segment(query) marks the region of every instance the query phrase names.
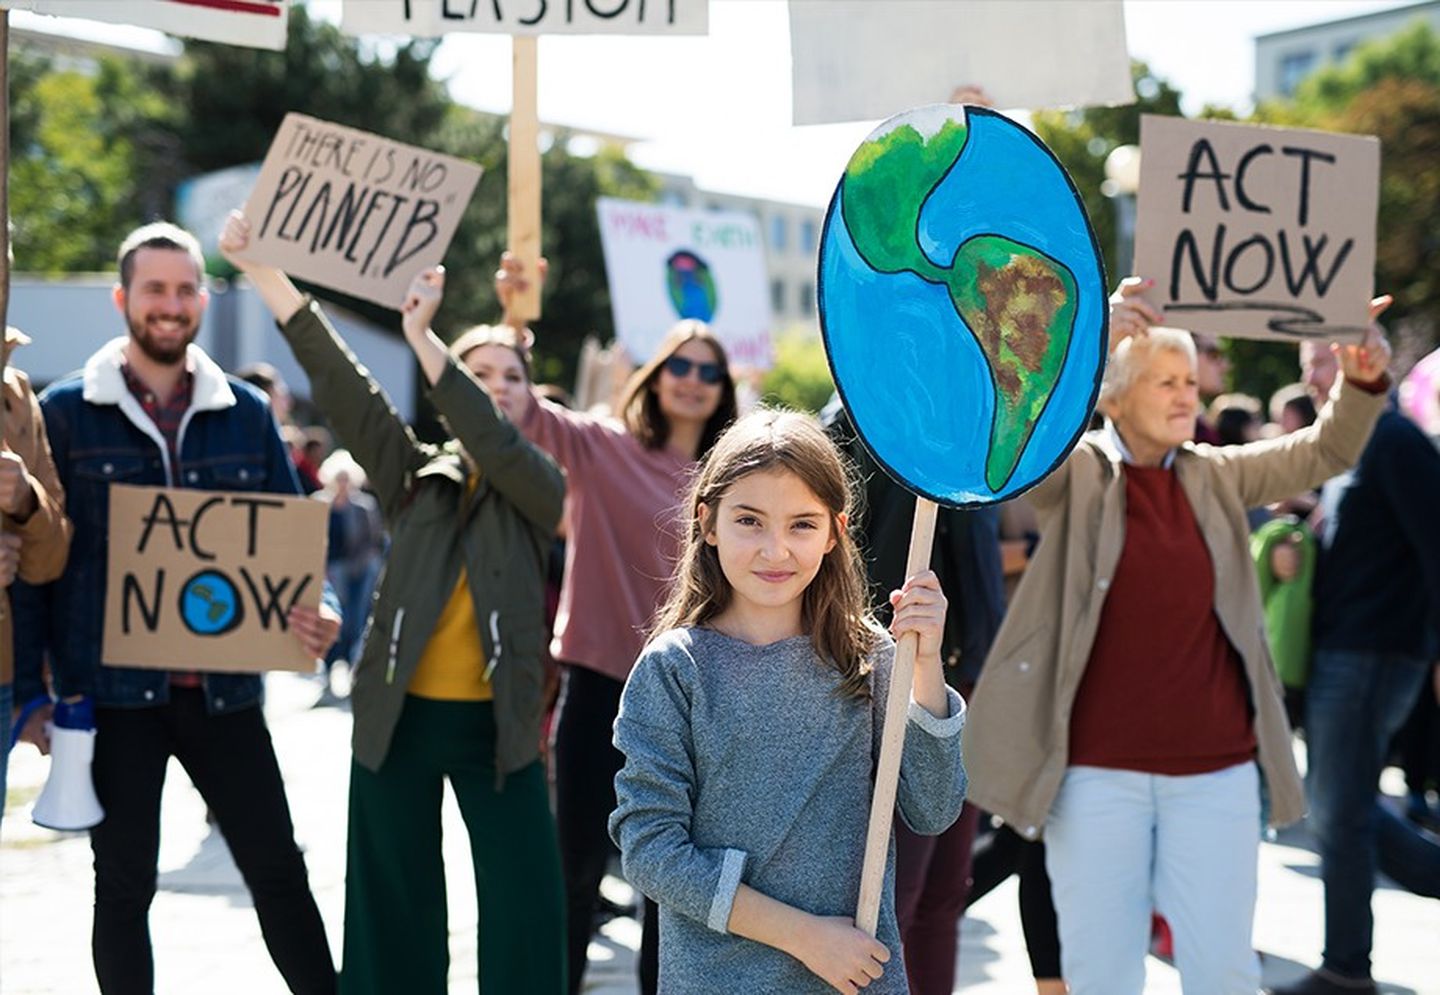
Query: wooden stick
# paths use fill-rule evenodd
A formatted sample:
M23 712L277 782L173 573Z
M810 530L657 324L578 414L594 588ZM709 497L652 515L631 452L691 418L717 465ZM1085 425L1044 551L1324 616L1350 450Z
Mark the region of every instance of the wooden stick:
M913 633L906 633L897 644L891 683L886 703L883 736L876 773L856 917L856 926L876 936L903 747L919 637ZM929 500L917 497L906 571L907 578L929 569L936 521L937 505Z
M516 295L511 306L511 314L524 322L540 317L540 285L537 265L541 254L541 164L538 143L537 58L537 37L516 35L513 39L513 100L509 128L508 163L508 247L522 262L528 285L525 291Z

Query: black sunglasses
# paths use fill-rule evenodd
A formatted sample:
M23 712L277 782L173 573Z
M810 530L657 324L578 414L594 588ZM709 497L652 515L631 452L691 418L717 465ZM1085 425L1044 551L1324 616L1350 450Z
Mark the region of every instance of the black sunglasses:
M683 379L689 375L692 369L696 370L700 381L706 384L713 385L718 384L723 380L724 372L720 364L715 362L698 362L679 356L672 356L664 361L664 367L670 374L679 379Z

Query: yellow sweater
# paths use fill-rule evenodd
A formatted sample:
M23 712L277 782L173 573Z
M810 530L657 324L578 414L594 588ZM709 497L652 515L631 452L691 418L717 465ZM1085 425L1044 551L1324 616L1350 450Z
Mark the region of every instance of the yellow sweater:
M457 583L439 618L408 687L408 693L424 698L458 701L487 701L493 698L492 688L486 677L486 660L467 582L467 573L462 565Z

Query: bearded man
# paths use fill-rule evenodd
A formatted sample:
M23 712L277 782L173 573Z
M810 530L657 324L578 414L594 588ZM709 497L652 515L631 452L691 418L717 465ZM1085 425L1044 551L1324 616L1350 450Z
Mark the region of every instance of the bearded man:
M309 886L269 733L261 709L261 676L101 666L108 546L109 494L114 483L298 495L299 485L267 400L258 390L224 373L194 342L208 301L200 247L192 234L160 222L140 228L124 239L118 254L119 280L112 297L129 330L90 356L82 371L54 383L39 399L74 527L70 559L61 578L43 587L16 583L16 702L49 701L40 663L48 652L57 697L71 706L93 703L96 734L92 775L105 818L91 832L96 882L92 952L102 993L151 993L155 982L147 913L156 889L161 795L168 759L177 757L206 802L250 890L270 954L291 992L334 993L337 979L322 922ZM322 657L338 635L339 615L329 605L318 611L296 607L287 618L290 630L312 656Z

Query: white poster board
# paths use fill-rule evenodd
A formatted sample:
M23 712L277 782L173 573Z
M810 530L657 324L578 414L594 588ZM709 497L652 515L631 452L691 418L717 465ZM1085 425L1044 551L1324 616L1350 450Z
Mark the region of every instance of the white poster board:
M643 362L651 356L667 331L682 318L702 319L725 344L731 365L763 369L771 364L771 323L762 240L758 219L745 213L700 211L600 197L597 207L617 337L635 362Z
M1021 3L964 0L790 0L794 124L805 125L885 118L911 107L947 101L959 86L980 86L999 109L1027 109L1134 103L1122 5L1118 0L1031 0Z
M279 51L285 48L290 0L3 0L0 6L54 16L73 17L160 30L175 35L203 40Z
M1306 338L1359 338L1368 324L1368 303L1373 293L1381 143L1373 137L1145 115L1141 119L1141 171L1138 197L1134 272L1155 281L1145 298L1164 312L1167 324L1216 335L1295 341Z
M704 35L708 26L708 0L345 0L341 28L349 34L395 34L434 38L453 32L495 33L517 35L565 34L662 35Z

